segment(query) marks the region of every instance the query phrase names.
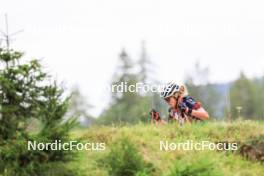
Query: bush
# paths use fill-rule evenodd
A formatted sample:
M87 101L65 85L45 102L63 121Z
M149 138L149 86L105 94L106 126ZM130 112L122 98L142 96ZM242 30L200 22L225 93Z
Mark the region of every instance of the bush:
M15 175L22 176L29 176L27 175L36 176L65 176L78 175L78 170L73 169L69 169L67 166L68 161L71 161L75 155L74 151L54 150L28 150L28 141L47 142L53 142L49 137L43 136L30 137L30 139L27 137L21 136L17 138L12 140L6 140L1 143L0 148L0 175L3 174L6 176L11 176Z
M213 162L209 161L210 159L211 158L205 155L202 155L202 157L199 157L190 161L184 160L177 160L167 176L220 176L225 175L216 169L216 167Z
M114 144L113 145L109 154L106 158L105 160L109 174L109 175L114 176L136 176L148 175L148 174L151 170L152 165L148 163L144 162L143 158L140 154L138 150L132 142L126 137L124 137Z

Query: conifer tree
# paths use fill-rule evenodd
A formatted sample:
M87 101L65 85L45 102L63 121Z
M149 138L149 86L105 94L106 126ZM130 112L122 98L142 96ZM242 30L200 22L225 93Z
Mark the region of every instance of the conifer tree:
M244 118L252 119L253 118L257 118L257 114L259 106L262 103L257 103L258 97L257 91L256 84L254 84L252 80L248 79L242 71L239 78L232 84L232 85L230 89L230 94L231 108L232 118L236 118L240 115ZM236 109L241 106L241 114L238 114L238 110Z
M53 142L57 140L63 142L69 142L69 132L76 122L72 118L64 122L64 116L68 108L68 99L63 94L64 91L51 78L48 74L44 72L42 67L36 59L26 63L21 60L23 53L11 50L0 48L0 175L12 176L15 175L21 176L32 175L70 175L75 172L66 168L67 161L73 160L74 154L72 151L55 150L57 151L47 150L28 150L28 141L44 142ZM36 131L32 131L28 130L28 126L32 119L37 119L40 123Z

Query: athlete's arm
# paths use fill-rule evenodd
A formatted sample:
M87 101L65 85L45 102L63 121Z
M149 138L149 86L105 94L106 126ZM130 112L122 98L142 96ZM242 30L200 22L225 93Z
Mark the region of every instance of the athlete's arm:
M200 107L200 108L196 110L194 108L191 112L191 115L196 117L202 120L205 120L209 118L209 114L203 109L205 108ZM187 111L188 113L188 108Z

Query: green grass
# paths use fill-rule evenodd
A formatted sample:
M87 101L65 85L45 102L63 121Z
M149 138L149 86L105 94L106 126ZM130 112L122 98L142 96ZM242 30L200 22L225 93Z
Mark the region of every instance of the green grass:
M259 176L264 175L264 164L256 161L251 161L244 158L237 152L210 151L206 150L202 151L185 151L181 150L169 151L160 151L159 145L161 140L172 142L184 142L188 140L193 140L194 142L198 142L207 140L213 142L225 141L228 142L237 142L240 144L259 137L259 136L264 135L264 126L263 122L244 121L238 121L233 123L217 122L212 122L189 125L182 127L180 127L175 124L171 124L163 126L159 126L140 124L133 126L125 126L121 127L109 126L98 126L87 129L75 130L72 134L72 138L80 138L85 142L106 142L106 151L81 151L78 161L72 163L70 167L80 166L86 175L107 176L108 174L107 170L101 162L108 154L111 148L115 142L125 136L129 138L131 142L133 142L146 162L150 163L155 166L155 170L151 175L156 176L179 175L191 175L192 172L202 176L210 175L241 176Z

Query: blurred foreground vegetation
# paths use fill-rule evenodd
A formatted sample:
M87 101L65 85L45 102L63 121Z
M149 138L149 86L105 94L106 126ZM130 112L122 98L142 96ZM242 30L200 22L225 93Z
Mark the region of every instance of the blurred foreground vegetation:
M106 143L106 151L81 151L79 157L80 160L71 164L70 167L80 166L86 175L93 175L102 176L113 175L117 176L126 175L180 176L190 175L195 176L219 175L232 176L259 176L264 174L264 123L253 121L237 121L232 123L218 122L212 122L197 124L190 126L179 127L175 124L171 124L164 126L159 126L140 124L132 126L130 125L120 127L116 126L99 126L84 130L75 130L72 134L73 138L80 138L85 142L102 142ZM214 142L237 142L239 147L237 151L233 152L229 151L210 151L206 150L202 151L185 151L181 150L169 151L160 151L159 144L161 140L172 142L184 142L191 139L195 142L207 141Z

